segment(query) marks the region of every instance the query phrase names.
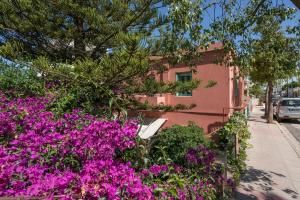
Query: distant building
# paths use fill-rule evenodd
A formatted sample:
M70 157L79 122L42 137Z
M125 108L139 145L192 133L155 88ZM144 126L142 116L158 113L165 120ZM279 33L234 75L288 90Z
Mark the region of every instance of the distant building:
M190 67L184 64L171 65L164 59L157 57L150 58L153 60L161 59L160 64L168 69L164 72L154 71L156 81L181 81L190 80L195 78L201 80L200 86L195 90L174 94L157 94L153 96L139 95L135 95L136 99L142 102L146 101L150 104L155 105L170 105L174 106L178 104L184 104L186 105L193 104L197 106L189 110L183 110L167 112L165 111L157 111L137 110L129 112L132 115L141 115L148 119L148 126L152 123L160 124L164 128L169 127L175 124L186 125L191 121L203 128L206 133L210 133L215 131L222 127L234 110L240 110L244 111L247 107L248 99L247 95L244 91L246 87L244 79L240 75L238 67L226 66L226 62L217 65L216 60L223 58L224 50L221 43L217 43L212 45L203 53L202 58L196 65L196 73L193 73ZM212 87L205 87L213 82L217 83ZM155 119L159 119L162 123L157 123ZM156 131L159 127L154 128Z

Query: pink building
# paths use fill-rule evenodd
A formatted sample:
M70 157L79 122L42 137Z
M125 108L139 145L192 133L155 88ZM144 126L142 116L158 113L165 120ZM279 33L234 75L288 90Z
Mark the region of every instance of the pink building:
M148 118L161 118L166 119L162 127L163 128L169 127L175 124L186 125L191 121L203 128L206 133L210 133L219 129L228 119L231 113L235 110L243 110L247 104L247 99L244 94L244 81L242 77L239 77L239 69L236 67L227 67L225 61L222 65L215 62L221 59L224 54L224 51L220 43L216 43L206 50L203 54L201 61L196 64L196 73L192 72L190 67L183 64L171 65L162 59L160 60L160 64L169 69L164 72L154 71L156 81L183 81L193 79L195 78L201 80L200 86L195 90L174 94L158 94L151 97L143 95L136 95L137 99L142 102L146 101L150 104L155 105L170 105L174 106L178 104L184 104L188 105L193 104L197 106L189 110L181 110L169 112L161 111L150 111L142 110L134 111L134 116L138 113ZM213 82L217 83L212 87L207 87L208 84ZM152 57L156 60L160 58Z

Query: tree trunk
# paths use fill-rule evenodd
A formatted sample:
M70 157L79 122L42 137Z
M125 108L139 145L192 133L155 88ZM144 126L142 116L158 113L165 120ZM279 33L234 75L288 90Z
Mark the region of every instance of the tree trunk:
M274 82L270 81L268 83L268 108L267 121L268 123L272 123L274 122L273 119L273 104L272 99L273 87L273 83Z
M267 118L268 108L268 85L267 85L265 93L265 118Z

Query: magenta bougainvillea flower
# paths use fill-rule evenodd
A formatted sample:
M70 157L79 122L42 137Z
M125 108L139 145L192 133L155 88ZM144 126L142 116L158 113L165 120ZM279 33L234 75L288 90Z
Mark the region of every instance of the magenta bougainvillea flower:
M45 109L46 104L50 101L49 98L29 98L8 100L4 95L0 95L0 136L1 140L0 153L0 196L26 196L52 199L56 196L60 198L69 199L76 199L80 198L91 199L97 199L100 197L106 197L110 199L130 198L135 199L151 199L152 195L151 188L143 184L139 176L136 175L134 170L129 163L124 163L114 160L116 150L122 151L135 145L135 140L137 133L137 123L134 121L129 121L123 124L117 121L104 121L90 115L80 113L80 110L75 110L71 113L66 114L59 119L55 119L54 114Z

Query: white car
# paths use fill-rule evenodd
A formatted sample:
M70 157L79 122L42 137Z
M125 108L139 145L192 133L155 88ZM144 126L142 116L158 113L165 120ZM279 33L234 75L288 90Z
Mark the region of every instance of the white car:
M276 112L276 116L278 121L280 121L282 119L300 119L300 98L284 98L280 99L277 105Z

